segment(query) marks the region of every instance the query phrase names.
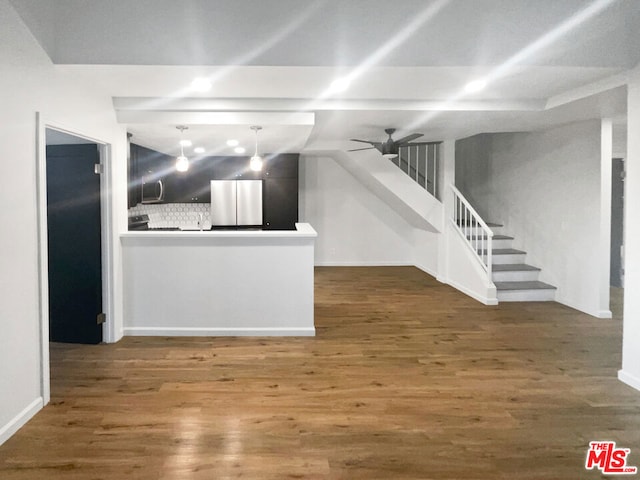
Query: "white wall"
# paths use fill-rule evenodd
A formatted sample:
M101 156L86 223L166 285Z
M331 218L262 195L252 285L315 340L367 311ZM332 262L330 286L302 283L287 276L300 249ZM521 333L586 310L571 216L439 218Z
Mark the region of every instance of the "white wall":
M434 274L437 269L437 234L414 228L332 158L303 155L301 159L299 221L310 223L318 233L315 251L315 265L416 265Z
M505 225L505 232L515 237L514 246L527 252L527 263L543 268L539 279L558 287L556 299L560 302L595 316L606 317L610 315L608 304L608 287L604 293L601 285L605 274L608 282L608 271L598 259L604 254L608 259L608 246L603 245L598 233L601 227L603 205L610 201L610 194L601 195L601 121L590 121L567 125L541 132L490 134L490 141L484 144L488 152L486 183L475 188L485 204L487 220Z
M316 265L412 265L412 245L411 241L412 229L408 224L331 158L302 156L301 163L300 193L301 197L299 217L301 222L310 223L318 233L315 254Z
M622 368L619 373L619 378L640 391L640 297L637 293L640 289L640 231L640 215L638 215L638 205L640 205L640 137L638 133L640 129L640 69L636 69L630 78L628 93L628 107L627 111L628 119L627 153L625 189L625 284L624 311L623 345L622 354Z
M89 88L59 74L23 24L7 0L0 0L0 94L2 99L0 113L0 177L2 181L0 192L0 223L4 231L0 238L1 265L0 272L0 443L37 411L42 402L38 278L38 249L36 191L36 112L40 110L46 120L83 134L112 144L114 163L110 172L119 179L119 188L113 192L113 211L122 213L115 220L116 234L126 220L126 139L124 130L115 123L115 117L109 97L94 95ZM116 329L122 330L121 313L115 312L117 325ZM113 252L113 262L119 262L121 253L117 250Z
M621 123L614 122L613 127L613 158L627 158L627 126L626 122Z
M247 231L181 232L127 232L122 238L124 261L125 303L125 332L129 335L157 335L208 336L212 335L289 336L314 335L314 244L316 232L307 224L297 224L297 231L279 231L256 232Z

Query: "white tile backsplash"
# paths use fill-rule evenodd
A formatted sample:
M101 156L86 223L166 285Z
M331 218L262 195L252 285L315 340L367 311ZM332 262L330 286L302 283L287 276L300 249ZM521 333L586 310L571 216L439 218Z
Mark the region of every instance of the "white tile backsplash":
M171 203L169 204L139 204L129 209L128 212L129 216L145 214L149 215L149 228L198 228L198 222L201 214L203 221L203 229L207 230L211 228L210 204L200 203Z

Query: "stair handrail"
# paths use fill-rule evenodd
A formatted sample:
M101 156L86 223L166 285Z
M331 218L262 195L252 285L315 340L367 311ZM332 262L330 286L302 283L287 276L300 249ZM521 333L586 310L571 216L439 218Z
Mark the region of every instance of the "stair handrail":
M491 229L460 191L451 183L449 186L453 194L453 206L451 222L473 252L483 268L487 273L488 280L492 283L492 242L494 234ZM476 231L478 227L482 230L482 234L478 235Z

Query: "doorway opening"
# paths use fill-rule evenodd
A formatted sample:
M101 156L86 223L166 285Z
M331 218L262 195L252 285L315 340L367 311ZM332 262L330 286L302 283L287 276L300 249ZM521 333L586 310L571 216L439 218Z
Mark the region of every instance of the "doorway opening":
M50 401L50 341L96 344L105 341L113 341L113 293L111 265L112 249L109 196L110 184L108 173L109 169L110 145L104 142L44 121L38 114L37 151L37 186L39 257L39 300L41 343L41 388L44 405Z
M610 308L614 317L622 319L623 311L624 289L624 208L625 186L625 163L623 158L613 158L612 163L611 212L610 275Z

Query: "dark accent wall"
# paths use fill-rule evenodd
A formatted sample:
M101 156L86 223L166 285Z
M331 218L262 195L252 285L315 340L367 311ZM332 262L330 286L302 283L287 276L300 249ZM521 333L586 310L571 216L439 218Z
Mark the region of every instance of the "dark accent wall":
M492 138L490 134L481 134L455 141L455 185L481 216L487 218L489 211L488 197L490 188L491 166L490 158Z

